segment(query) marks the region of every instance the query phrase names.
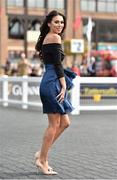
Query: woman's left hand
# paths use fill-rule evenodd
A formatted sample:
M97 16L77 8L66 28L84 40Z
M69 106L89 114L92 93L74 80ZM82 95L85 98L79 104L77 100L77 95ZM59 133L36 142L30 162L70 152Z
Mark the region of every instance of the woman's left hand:
M65 93L66 89L62 88L60 92L56 97L57 101L61 103L64 101Z

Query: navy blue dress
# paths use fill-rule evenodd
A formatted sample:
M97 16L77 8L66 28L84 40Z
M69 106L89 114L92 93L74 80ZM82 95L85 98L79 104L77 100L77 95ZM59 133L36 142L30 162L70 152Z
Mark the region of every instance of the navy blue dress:
M43 59L45 66L45 72L42 79L40 86L40 95L43 107L43 113L48 113L46 114L53 113L58 113L63 114L70 113L73 109L73 108L70 101L68 97L68 90L72 88L73 84L71 79L75 78L75 74L74 73L69 71L70 70L64 70L62 64L62 62L64 58L64 54L62 50L61 44L55 43L51 43L53 44L44 44L42 47L42 51ZM59 78L64 77L65 77L67 88L65 95L64 100L62 103L58 102L56 96L60 93L61 87L61 85L59 79Z

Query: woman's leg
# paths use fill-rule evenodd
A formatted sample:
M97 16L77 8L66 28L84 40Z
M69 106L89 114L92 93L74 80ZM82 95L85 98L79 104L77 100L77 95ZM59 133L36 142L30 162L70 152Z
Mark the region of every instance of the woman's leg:
M65 115L61 115L60 118L60 123L59 127L58 127L52 142L52 144L57 140L55 139L59 139L58 138L64 130L68 127L69 127L70 123L69 117L66 113Z
M55 135L59 126L60 126L60 116L61 118L60 114L48 114L48 118L49 122L48 128L46 130L44 135L41 149L40 154L40 158L39 156L40 161L44 166L44 164L46 165L47 158L49 149L51 147L52 143L54 140Z

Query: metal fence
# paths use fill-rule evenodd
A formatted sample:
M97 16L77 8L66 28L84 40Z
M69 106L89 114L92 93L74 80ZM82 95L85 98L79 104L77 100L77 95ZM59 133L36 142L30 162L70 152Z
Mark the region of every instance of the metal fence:
M117 110L117 78L107 77L78 77L74 79L74 88L69 92L69 96L73 105L74 109L72 113L73 114L79 114L81 110L82 111L97 110ZM5 75L5 76L0 77L0 102L3 106L7 106L11 104L19 104L23 109L27 109L29 106L40 107L42 106L39 94L39 88L41 80L41 77L30 77L26 76L20 77L14 77L16 76L10 77Z

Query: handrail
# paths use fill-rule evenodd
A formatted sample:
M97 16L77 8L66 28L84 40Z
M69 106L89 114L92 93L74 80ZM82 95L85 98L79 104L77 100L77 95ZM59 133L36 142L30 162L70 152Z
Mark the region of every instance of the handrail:
M7 106L11 103L15 104L19 104L21 105L23 109L27 109L29 105L30 106L40 107L42 106L39 95L39 88L39 84L41 81L41 77L32 77L24 76L20 77L14 76L7 76L5 75L0 77L0 90L1 88L0 97L0 102L4 105L2 106ZM115 77L80 77L78 76L74 79L73 84L74 82L74 87L70 92L70 94L71 102L74 108L72 114L80 114L80 111L85 110L117 110L117 105L100 105L96 104L95 106L90 105L81 105L81 95L80 91L82 83L83 84L113 84L117 85L117 78ZM12 97L9 97L9 88L10 82L14 88L20 88L20 94L21 98L20 99L16 99ZM36 91L38 93L36 94L33 93L31 95L30 92L30 83L37 83L36 85L38 88ZM31 96L35 95L34 96L38 95L38 98L33 98L34 100L35 101L31 101L29 97L29 96L33 95ZM19 83L16 87L15 83ZM32 92L32 89L31 90Z

